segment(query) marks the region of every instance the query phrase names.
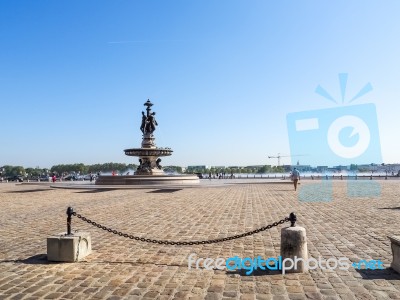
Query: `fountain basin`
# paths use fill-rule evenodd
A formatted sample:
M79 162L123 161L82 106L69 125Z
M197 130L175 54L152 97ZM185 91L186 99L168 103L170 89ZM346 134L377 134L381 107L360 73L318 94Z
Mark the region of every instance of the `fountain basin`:
M126 156L137 156L141 157L148 156L159 157L164 156L168 156L172 155L173 150L168 148L132 148L130 149L125 149L124 151Z
M102 175L97 178L95 185L100 185L175 185L198 184L200 179L195 175L128 175L118 176L106 175Z

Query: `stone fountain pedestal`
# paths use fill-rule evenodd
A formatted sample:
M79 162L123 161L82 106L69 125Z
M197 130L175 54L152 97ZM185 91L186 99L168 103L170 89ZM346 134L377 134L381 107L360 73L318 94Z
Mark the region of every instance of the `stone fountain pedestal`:
M124 149L125 155L139 157L139 166L136 171L134 175L162 175L164 174L162 170L161 161L160 157L169 156L173 153L172 149L168 148L157 148L155 144L155 140L154 136L150 133L144 133L143 136L141 148Z

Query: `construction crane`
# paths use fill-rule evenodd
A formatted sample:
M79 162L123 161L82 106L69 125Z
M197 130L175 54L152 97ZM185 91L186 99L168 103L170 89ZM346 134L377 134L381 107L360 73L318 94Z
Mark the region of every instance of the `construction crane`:
M277 156L268 156L268 158L277 158L278 160L278 166L280 166L280 161L281 157L287 157L302 156L306 156L304 155L280 155L280 153L278 153Z

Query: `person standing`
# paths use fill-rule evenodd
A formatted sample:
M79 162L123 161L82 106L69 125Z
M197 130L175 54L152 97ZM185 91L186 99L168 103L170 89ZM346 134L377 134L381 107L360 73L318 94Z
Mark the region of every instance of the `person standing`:
M292 173L292 177L294 185L295 192L297 189L298 182L300 179L300 174L298 170L296 169L298 168L294 168L293 172Z

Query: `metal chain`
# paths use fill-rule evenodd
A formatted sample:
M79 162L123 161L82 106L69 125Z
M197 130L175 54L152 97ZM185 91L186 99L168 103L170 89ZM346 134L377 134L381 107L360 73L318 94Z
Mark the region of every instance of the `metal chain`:
M127 234L107 227L93 221L75 212L71 214L82 220L94 226L114 234L117 235L134 240L151 243L169 245L175 245L179 246L190 245L198 245L209 244L227 241L236 239L255 234L272 228L290 221L290 218L286 218L279 221L252 231L247 232L242 234L232 236L224 238L216 239L201 241L181 242L177 241L178 242L161 240L148 239Z

